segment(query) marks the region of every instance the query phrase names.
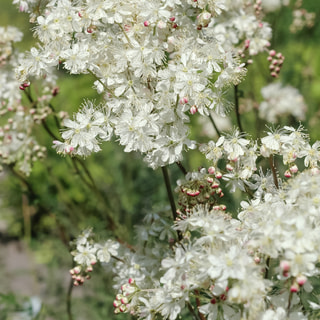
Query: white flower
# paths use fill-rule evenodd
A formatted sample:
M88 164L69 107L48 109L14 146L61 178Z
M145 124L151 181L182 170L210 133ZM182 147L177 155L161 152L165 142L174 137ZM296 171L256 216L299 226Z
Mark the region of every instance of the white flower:
M96 257L95 252L96 254L96 248L87 243L85 244L87 245L77 245L76 251L74 254L74 260L80 265L90 266L91 264L96 262Z
M117 256L119 247L120 246L118 242L113 241L109 239L109 240L102 245L100 244L95 244L94 246L97 251L96 253L98 261L108 263L110 260L112 255L115 256Z
M304 120L307 109L306 105L302 96L297 90L291 86L284 86L279 82L277 83L273 83L261 89L262 97L263 95L264 101L260 104L259 111L259 115L261 118L274 123L278 122L280 118L286 116L291 115L298 120Z

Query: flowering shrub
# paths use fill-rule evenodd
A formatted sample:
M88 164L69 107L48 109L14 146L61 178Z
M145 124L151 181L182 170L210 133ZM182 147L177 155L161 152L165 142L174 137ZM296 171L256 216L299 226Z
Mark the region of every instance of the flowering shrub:
M31 127L37 124L46 125L46 117L53 112L57 122L64 120L60 140L47 128L54 138L53 147L57 152L67 156L87 156L101 150L101 144L115 137L126 153L134 151L142 154L146 163L153 169L161 167L170 201L172 218L163 212L146 214L142 226L136 226L137 238L134 246L126 244L115 233L115 237L99 243L89 228L72 242L75 265L70 271L75 287L84 284L98 263L114 271L114 287L118 292L113 303L115 313L129 313L139 319L175 319L189 312L194 319L308 319L320 308L318 295L313 288L319 274L320 177L319 172L320 142L311 143L305 127L289 125L277 128L269 128L261 138L251 138L242 126L239 108L239 85L245 78L256 55L268 53L270 79L278 77L285 59L271 47L272 28L264 19L266 13L288 5L288 1L170 0L153 1L55 0L17 0L20 10L30 12L30 21L35 24L34 34L40 43L24 55L13 56L10 44L21 37L15 29L2 30L5 36L0 65L9 70L1 76L12 94L5 88L1 98L3 113L15 111L2 130L1 154L3 163L17 165L20 171L29 175L33 162L44 156L44 151L31 136ZM55 71L58 67L71 74L89 74L95 78L93 85L102 101L98 106L94 101L86 100L72 118L57 114L49 102L56 94ZM304 120L306 108L302 96L292 87L272 83L262 89L263 102L259 106L259 117L273 123L284 115L291 115L299 120ZM192 119L198 115L210 119L219 137L215 140L199 141L191 135ZM206 160L208 166L188 172L182 163L184 152L195 148ZM227 118L235 107L237 127L227 133L220 133L214 114ZM184 175L177 183L177 207L171 188L167 166L176 163ZM242 191L243 197L236 216L230 213L223 195ZM42 78L43 94L34 102L29 85ZM34 106L28 112L21 104L22 91ZM233 90L234 106L229 97ZM18 80L12 77L13 66ZM12 89L20 86L21 93Z

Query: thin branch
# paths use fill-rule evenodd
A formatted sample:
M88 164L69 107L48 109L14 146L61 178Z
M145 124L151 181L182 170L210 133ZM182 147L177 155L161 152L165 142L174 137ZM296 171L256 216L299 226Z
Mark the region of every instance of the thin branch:
M192 306L190 302L187 302L187 305L190 312L195 320L199 320L199 319Z
M188 174L187 173L187 171L184 167L180 161L179 161L175 163L177 164L177 165L184 175Z
M238 85L235 85L234 88L234 95L235 103L235 107L237 122L240 132L244 132L242 127L241 122L239 108L239 100Z
M221 135L221 133L216 124L211 114L209 114L209 118L219 138Z
M199 297L200 295L199 296L199 292L198 290L194 290L194 292L196 296L196 302L198 309L201 305ZM198 310L198 314L201 320L206 320L205 316L199 311Z
M270 263L271 259L269 255L268 258L266 260L266 269L264 278L267 279L268 279L269 275Z
M169 200L173 217L174 222L177 218L176 207L172 191L170 181L168 172L167 167L161 167L163 175L164 178L167 191L167 193Z
M287 313L287 317L289 318L291 305L293 294L293 293L294 292L290 291L288 299Z
M165 183L170 204L173 218L174 222L175 221L177 217L176 207L173 195L169 177L168 171L167 167L161 167ZM182 238L182 235L180 231L177 231L179 240L183 239Z
M59 139L51 130L48 126L45 120L43 119L41 122L45 129L51 137L55 140L59 140Z

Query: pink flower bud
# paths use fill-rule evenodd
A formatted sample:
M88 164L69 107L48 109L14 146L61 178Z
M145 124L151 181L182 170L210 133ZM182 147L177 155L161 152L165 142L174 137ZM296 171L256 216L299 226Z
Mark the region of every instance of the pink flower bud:
M80 274L81 270L81 267L79 266L77 266L73 269L75 274Z
M293 283L295 284L291 285L290 289L291 290L289 291L294 293L299 291L299 287L297 283Z
M225 301L227 299L227 295L223 294L220 295L220 300L223 301Z
M210 174L214 174L215 172L215 167L212 166L208 168L209 175Z
M273 57L276 55L276 51L275 50L271 50L269 53L270 56Z
M218 188L220 184L217 182L215 182L211 184L211 188L214 189Z
M255 263L258 264L262 261L261 260L260 257L255 257L254 260Z
M130 285L135 284L135 280L133 278L129 278L128 282Z
M290 171L288 170L286 170L284 174L284 175L286 178L290 178L292 175Z
M88 266L90 267L87 267L86 272L92 272L93 270L92 266Z
M289 276L289 272L287 271L283 271L282 275L285 277L288 277Z
M213 178L209 177L207 177L207 182L209 183L213 183L214 182Z
M127 297L124 297L120 300L122 304L127 304L129 301Z
M215 298L212 298L210 301L211 304L216 304L216 302L217 302Z
M121 305L119 308L120 312L124 312L123 313L127 311L127 309L125 305Z
M191 105L190 112L192 115L196 113L197 112L197 108L194 104L192 107Z
M123 297L123 295L121 294L117 294L116 296L116 300L121 300Z
M290 263L288 261L284 260L283 260L281 261L280 262L280 268L284 271L289 271L290 269Z
M217 179L221 179L222 177L222 173L221 172L217 172L215 175L215 176Z
M297 277L296 280L299 286L303 286L306 282L307 281L307 277L303 275L301 275Z
M171 16L169 20L172 22L175 21L175 17L173 16L172 18Z
M296 173L298 172L298 168L297 165L292 165L294 166L291 166L289 170L291 171L289 172Z
M113 306L116 308L120 306L121 304L121 302L117 300L114 300L113 302Z
M228 164L226 166L226 170L229 171L233 171L233 169L234 169L232 165Z
M144 20L144 26L147 27L150 25L150 22L146 20L145 22Z

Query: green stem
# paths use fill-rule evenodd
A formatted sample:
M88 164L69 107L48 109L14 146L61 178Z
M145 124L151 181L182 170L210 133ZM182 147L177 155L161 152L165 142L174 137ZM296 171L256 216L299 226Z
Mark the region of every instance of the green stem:
M74 279L70 278L69 286L68 288L66 300L66 304L67 310L68 320L73 320L72 311L72 296L73 284L73 280Z
M294 292L290 291L288 299L287 313L287 317L289 318L291 305L293 294L293 293Z

